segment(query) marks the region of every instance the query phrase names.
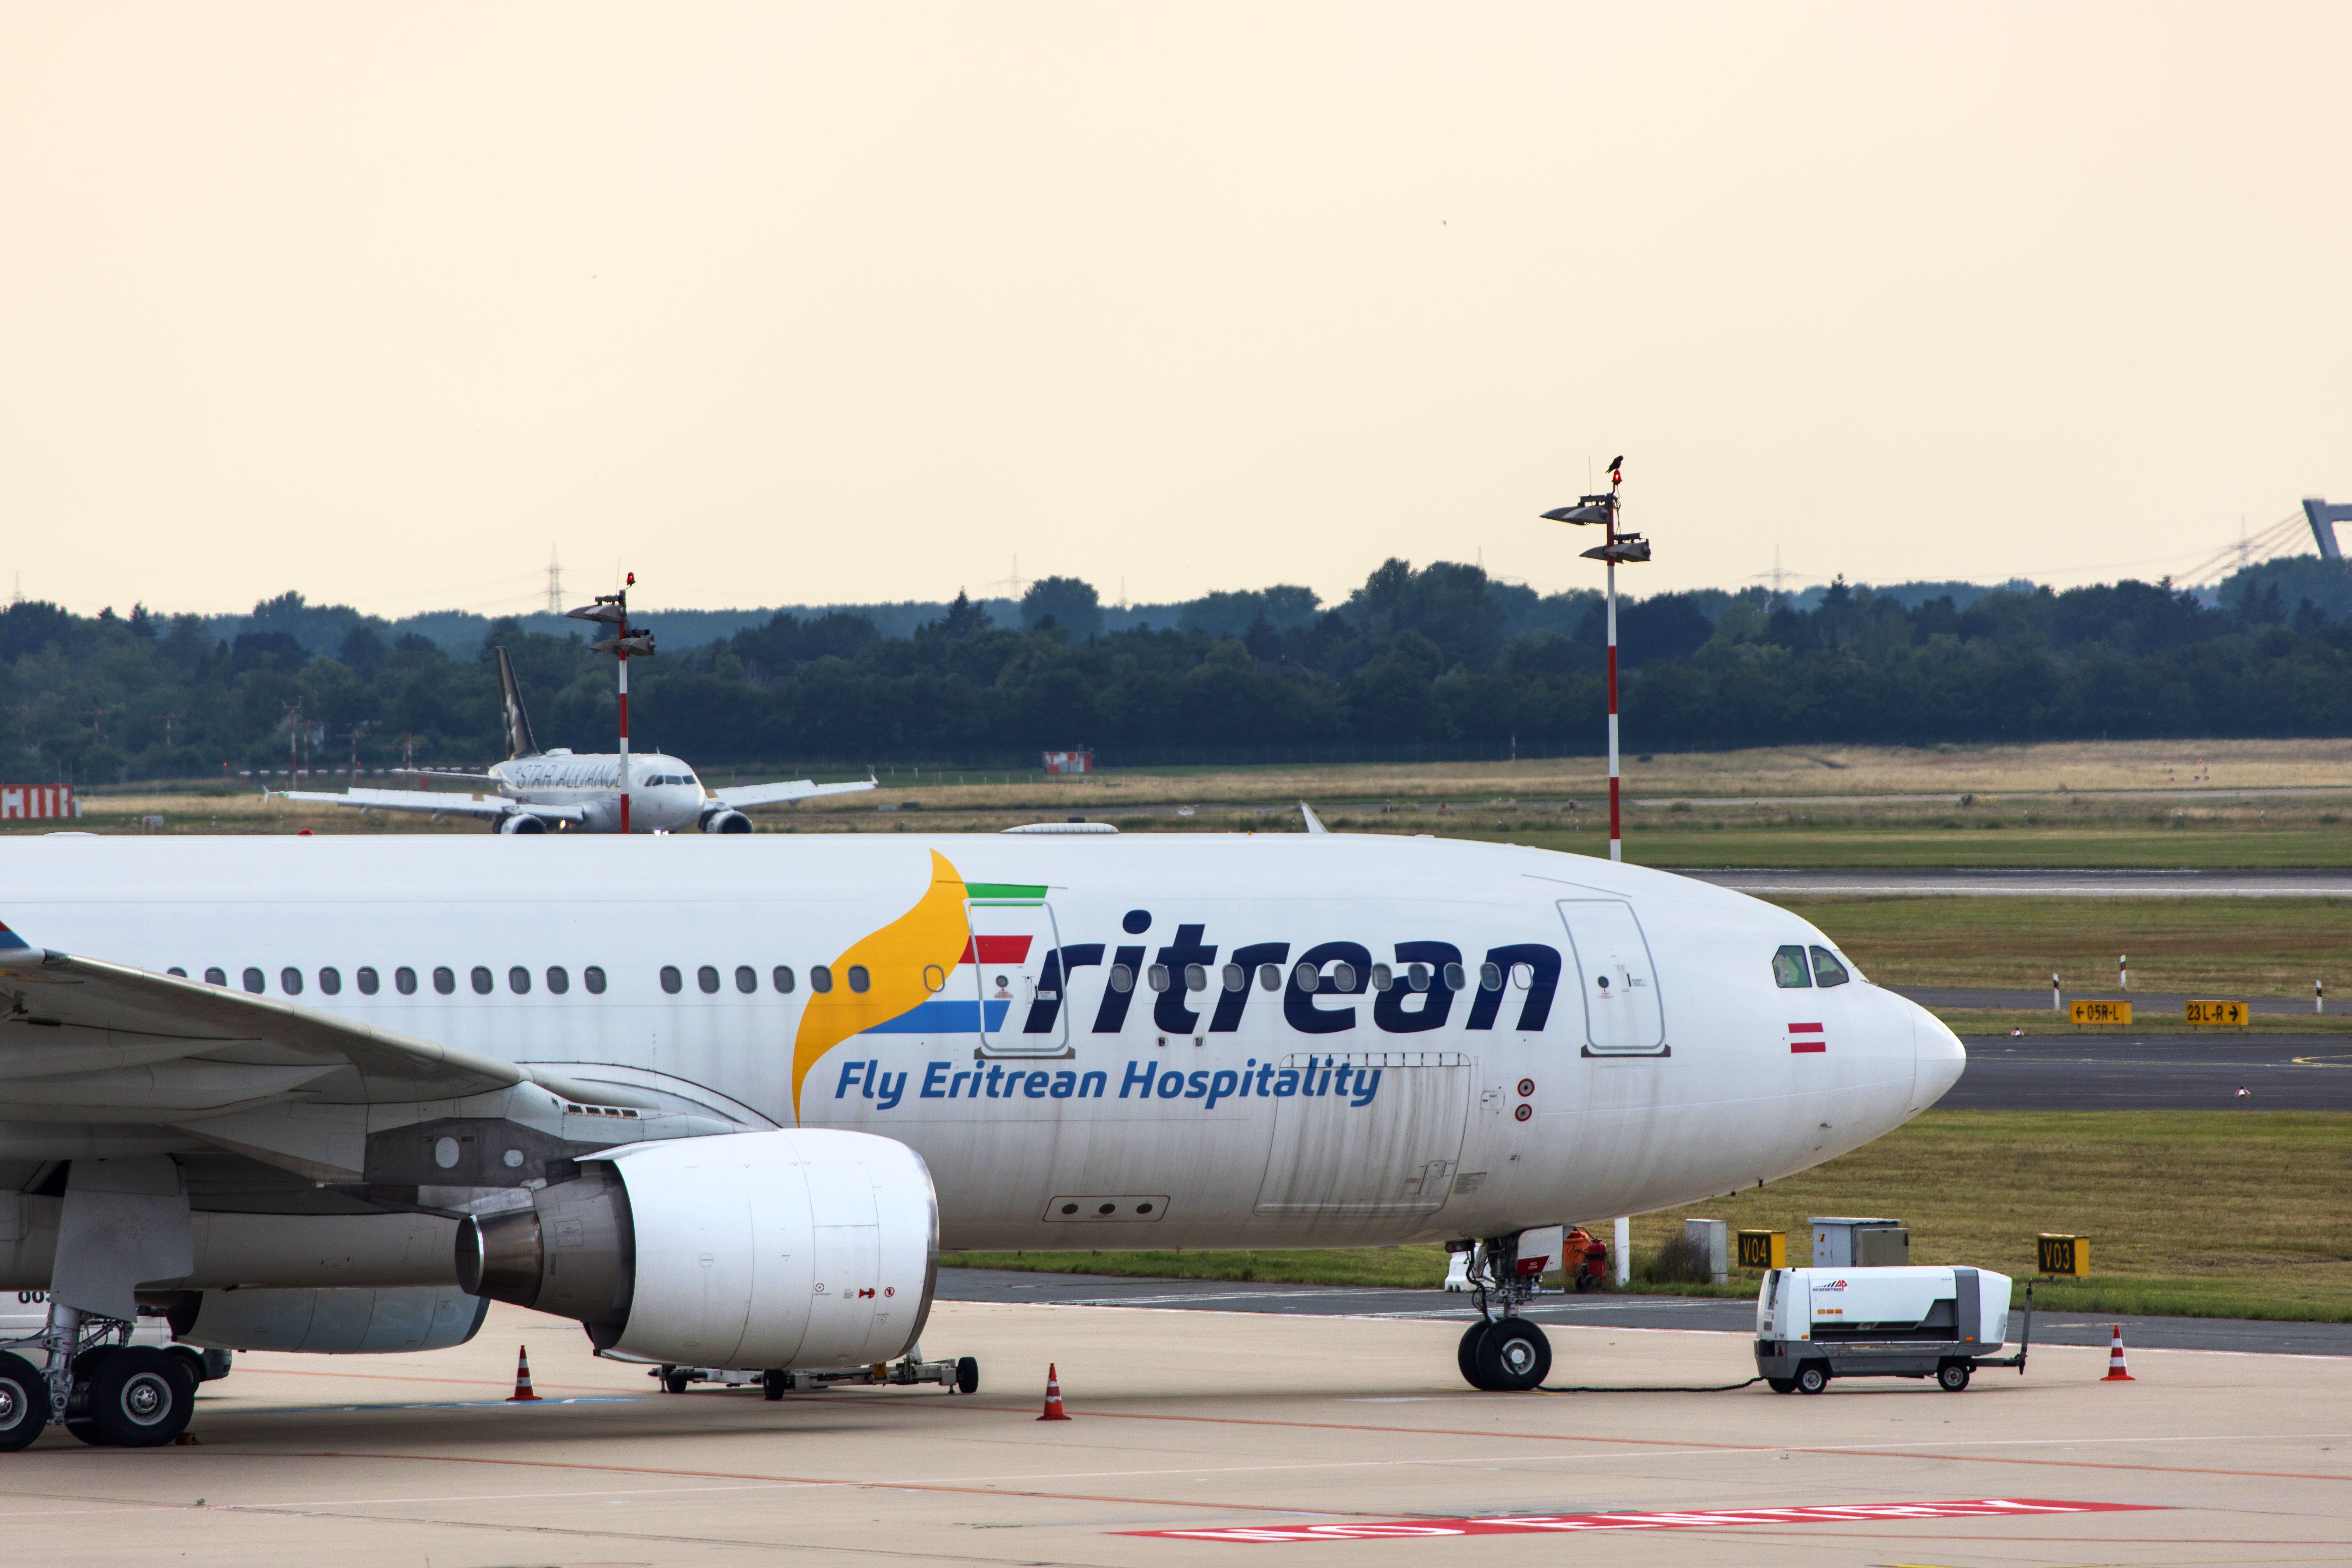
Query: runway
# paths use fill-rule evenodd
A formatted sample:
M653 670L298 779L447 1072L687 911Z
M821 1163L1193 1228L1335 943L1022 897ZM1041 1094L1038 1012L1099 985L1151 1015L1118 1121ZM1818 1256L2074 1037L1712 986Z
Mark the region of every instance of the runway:
M2331 870L2292 871L2105 870L1812 870L1769 869L1684 870L1678 874L1756 896L2004 896L2123 898L2352 898L2352 872Z
M1735 1559L1773 1568L1839 1563L2086 1563L2144 1564L2335 1559L2352 1549L2352 1359L2135 1351L2132 1384L2103 1384L2103 1350L2050 1345L2020 1374L1988 1371L1957 1396L1906 1380L1838 1383L1818 1398L1769 1394L1479 1394L1458 1381L1454 1321L941 1301L923 1338L927 1353L978 1357L982 1392L847 1391L765 1402L757 1391L657 1394L637 1368L593 1360L576 1325L499 1306L472 1344L433 1354L346 1358L252 1354L201 1396L191 1447L91 1449L58 1431L0 1462L11 1552L24 1559L134 1566L325 1561L342 1568L515 1564L1051 1563L1118 1568L1252 1561L1260 1542L1296 1543L1303 1564L1558 1563L1557 1533L1607 1530L1609 1560L1641 1567ZM1555 1380L1607 1384L1736 1383L1753 1373L1745 1333L1554 1327ZM529 1344L542 1404L505 1404L518 1343ZM1056 1365L1071 1420L1037 1420L1047 1363Z

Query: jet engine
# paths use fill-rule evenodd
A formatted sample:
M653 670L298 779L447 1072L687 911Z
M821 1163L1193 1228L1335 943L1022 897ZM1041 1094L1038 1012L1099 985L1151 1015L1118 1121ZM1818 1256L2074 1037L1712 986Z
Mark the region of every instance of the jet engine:
M533 835L545 834L548 830L547 824L541 818L528 812L509 812L498 821L496 831L502 835Z
M897 1358L917 1341L930 1307L938 1255L938 1205L928 1167L908 1145L869 1134L824 1130L782 1130L676 1139L616 1149L582 1162L580 1176L537 1191L532 1207L470 1219L457 1233L457 1279L467 1291L581 1321L596 1347L665 1363L761 1368L870 1365Z
M205 1348L337 1353L392 1353L446 1348L469 1342L484 1320L488 1302L444 1285L376 1289L243 1289L175 1293L167 1314L175 1340Z
M701 819L700 829L704 833L747 834L753 832L753 826L750 818L741 812L730 808L709 813Z

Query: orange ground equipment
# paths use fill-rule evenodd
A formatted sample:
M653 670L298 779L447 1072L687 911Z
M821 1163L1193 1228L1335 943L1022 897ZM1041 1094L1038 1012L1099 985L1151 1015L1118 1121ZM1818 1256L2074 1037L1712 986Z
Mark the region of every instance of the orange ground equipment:
M1562 1248L1562 1260L1575 1291L1583 1292L1602 1288L1608 1279L1609 1247L1579 1226L1567 1231Z

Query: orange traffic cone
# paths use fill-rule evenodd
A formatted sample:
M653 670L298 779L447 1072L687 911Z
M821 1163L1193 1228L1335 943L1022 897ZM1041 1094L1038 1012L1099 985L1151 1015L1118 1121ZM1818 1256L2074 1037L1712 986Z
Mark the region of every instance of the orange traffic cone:
M1065 1411L1058 1384L1057 1367L1049 1363L1049 1375L1043 1413L1038 1421L1065 1421L1072 1419Z
M2108 1372L2103 1381L2135 1381L2127 1372L2120 1324L2114 1324Z
M526 1347L519 1346L518 1367L514 1392L507 1402L538 1402L540 1398L533 1390Z

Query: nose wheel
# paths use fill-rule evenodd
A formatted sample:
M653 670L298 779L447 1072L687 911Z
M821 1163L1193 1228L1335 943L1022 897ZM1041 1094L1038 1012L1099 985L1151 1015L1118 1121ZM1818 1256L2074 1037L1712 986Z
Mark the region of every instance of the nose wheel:
M1507 1317L1471 1323L1458 1345L1458 1363L1464 1377L1473 1387L1488 1392L1521 1392L1539 1387L1550 1371L1552 1353L1548 1338L1537 1325L1519 1318Z

